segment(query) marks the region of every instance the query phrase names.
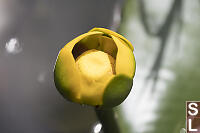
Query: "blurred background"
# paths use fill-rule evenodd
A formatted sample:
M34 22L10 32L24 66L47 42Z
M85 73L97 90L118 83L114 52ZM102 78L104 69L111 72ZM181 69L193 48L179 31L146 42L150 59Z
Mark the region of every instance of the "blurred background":
M185 124L185 100L200 100L200 59L200 1L198 0L101 0L30 0L0 0L0 133L99 133L101 126L98 122L93 108L71 103L67 101L59 94L54 85L53 76L53 69L56 58L59 51L65 44L77 36L88 31L94 27L102 27L111 29L120 33L126 37L133 43L137 66L135 75L133 88L130 94L123 104L116 108L116 117L122 133L175 133L184 132Z

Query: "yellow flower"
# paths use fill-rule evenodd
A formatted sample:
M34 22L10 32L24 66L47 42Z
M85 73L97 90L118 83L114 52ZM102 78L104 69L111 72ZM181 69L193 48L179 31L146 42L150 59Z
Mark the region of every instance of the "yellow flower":
M67 99L73 102L95 106L113 107L118 105L124 101L128 95L132 87L132 83L135 71L135 61L133 53L133 47L129 41L125 38L117 33L107 29L103 28L95 28L86 33L81 35L71 41L62 48L59 53L57 59L55 66L54 73L54 78L55 84L59 92Z

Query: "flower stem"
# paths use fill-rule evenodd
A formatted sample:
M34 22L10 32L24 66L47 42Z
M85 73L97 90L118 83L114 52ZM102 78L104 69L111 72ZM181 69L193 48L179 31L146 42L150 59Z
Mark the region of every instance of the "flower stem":
M119 127L115 117L114 111L111 107L111 109L103 109L95 108L96 114L98 118L99 119L101 124L102 124L103 130L104 133L120 133Z

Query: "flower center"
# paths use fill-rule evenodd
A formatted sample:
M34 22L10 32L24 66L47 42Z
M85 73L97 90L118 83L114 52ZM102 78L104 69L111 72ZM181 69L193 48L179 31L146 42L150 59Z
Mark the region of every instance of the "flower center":
M115 61L112 56L111 56L104 52L93 49L91 50L89 50L83 53L77 58L76 63L77 66L81 73L84 77L95 81L99 79L102 80L101 78L107 77L109 75L113 75L115 74L115 70L114 67Z

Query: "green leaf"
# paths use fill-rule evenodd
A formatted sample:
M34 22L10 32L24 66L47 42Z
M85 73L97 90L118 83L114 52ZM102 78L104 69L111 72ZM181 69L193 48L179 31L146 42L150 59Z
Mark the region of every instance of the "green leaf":
M132 79L124 75L119 75L117 76L111 80L111 81L106 88L103 96L103 106L101 107L113 107L118 105L122 103L126 98L130 92L132 87L133 81Z

